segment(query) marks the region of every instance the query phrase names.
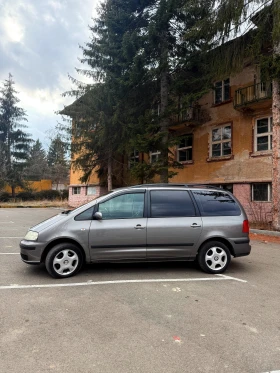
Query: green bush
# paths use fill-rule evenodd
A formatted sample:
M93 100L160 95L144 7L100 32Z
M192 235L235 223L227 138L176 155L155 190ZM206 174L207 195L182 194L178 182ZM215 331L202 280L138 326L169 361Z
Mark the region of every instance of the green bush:
M7 192L0 192L0 202L8 202L11 197L11 195Z
M53 200L60 199L61 197L60 192L56 190L42 190L44 191L37 192L36 195L36 199L39 200Z
M16 198L21 199L23 201L28 201L35 200L35 194L33 192L29 191L22 191L24 192L19 192L16 196Z

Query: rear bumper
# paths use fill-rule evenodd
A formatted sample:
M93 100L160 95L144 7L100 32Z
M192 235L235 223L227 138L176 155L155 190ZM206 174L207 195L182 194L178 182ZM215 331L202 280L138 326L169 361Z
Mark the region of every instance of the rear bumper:
M236 257L246 256L250 254L251 250L251 247L249 238L238 238L236 239L231 239L229 240L233 249L233 256Z
M36 241L30 241L22 240L20 243L20 250L21 258L25 263L30 264L40 264L42 255L45 245Z

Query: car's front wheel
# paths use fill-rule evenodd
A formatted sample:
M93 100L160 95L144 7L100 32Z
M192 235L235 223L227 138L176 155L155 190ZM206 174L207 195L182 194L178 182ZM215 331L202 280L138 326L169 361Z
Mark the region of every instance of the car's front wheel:
M83 262L83 257L80 249L75 245L71 243L62 243L53 247L49 252L46 257L45 264L47 270L50 275L55 278L64 278L69 277L74 275L81 269Z
M217 274L222 273L226 270L231 260L231 256L230 252L228 248L224 243L217 241L209 241L203 245L199 251L197 258L200 267L204 272L209 273Z

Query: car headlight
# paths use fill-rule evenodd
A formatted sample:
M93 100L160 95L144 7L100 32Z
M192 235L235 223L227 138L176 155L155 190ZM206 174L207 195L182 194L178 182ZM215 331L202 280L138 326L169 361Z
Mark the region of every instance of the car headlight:
M32 230L28 231L24 238L25 240L32 241L36 241L38 237L39 234L37 233L39 232L31 231Z

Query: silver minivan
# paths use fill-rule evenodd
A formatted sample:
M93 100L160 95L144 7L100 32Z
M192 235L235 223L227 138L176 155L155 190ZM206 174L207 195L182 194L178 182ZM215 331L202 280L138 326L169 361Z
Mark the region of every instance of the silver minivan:
M145 184L117 189L82 206L73 210L65 211L31 228L20 243L22 261L31 264L45 263L46 269L53 278L65 278L75 275L81 268L84 263L103 262L107 261L126 262L141 261L196 260L202 270L208 273L219 274L225 271L230 263L232 257L246 256L250 254L251 248L249 241L249 226L247 217L243 208L237 200L231 193L216 187L204 185L170 184Z

